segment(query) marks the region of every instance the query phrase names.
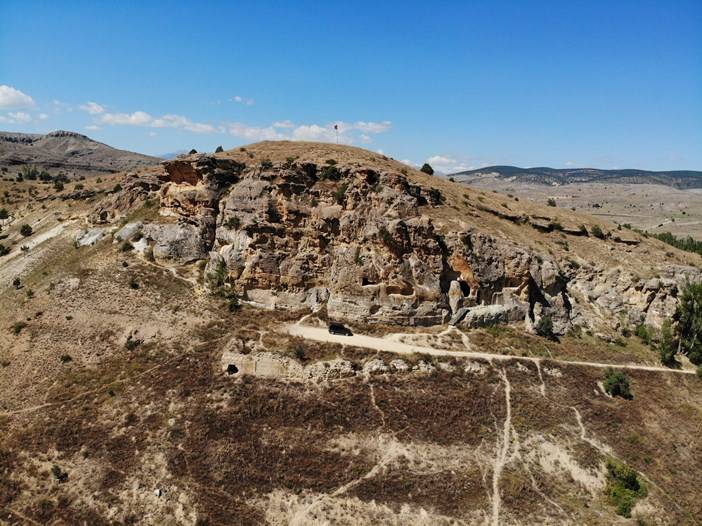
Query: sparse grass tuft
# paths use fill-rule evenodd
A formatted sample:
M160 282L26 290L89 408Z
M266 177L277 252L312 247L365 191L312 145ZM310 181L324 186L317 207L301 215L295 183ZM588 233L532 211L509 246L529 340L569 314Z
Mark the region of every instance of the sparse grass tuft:
M11 331L12 331L14 335L19 335L24 328L27 327L27 323L22 321L19 321L14 323L11 327Z

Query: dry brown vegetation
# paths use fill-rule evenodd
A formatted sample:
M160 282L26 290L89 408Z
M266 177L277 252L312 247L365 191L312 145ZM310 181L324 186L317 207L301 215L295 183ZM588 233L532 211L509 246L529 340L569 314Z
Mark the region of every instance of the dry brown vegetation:
M589 336L566 336L557 342L523 334L518 328L470 331L473 350L543 358L539 364L517 360L491 363L467 358L402 356L406 363L431 362L431 370L362 375L321 383L222 374L221 355L233 342L242 341L308 364L341 356L358 367L377 357L388 365L397 355L297 339L284 334L283 325L301 318L300 312L264 311L245 306L230 313L219 299L208 296L184 278L199 274L195 266L181 271L181 278L130 253L123 253L108 237L94 247L75 249L71 237L93 203L52 200L49 212L25 199L11 205L21 219L7 230L13 240L18 223L32 222L38 235L58 224L56 216L76 219L65 232L0 266L3 306L0 319L0 524L186 524L204 526L239 524L488 524L495 518L493 483L499 488L499 524L521 524L699 524L702 510L698 489L702 483L702 383L695 376L629 370L633 399L609 398L599 388L603 370L553 362L555 358L616 363L652 363L656 357L634 337L617 346ZM534 228L502 219L473 205L499 206L504 197L466 190L407 168L410 177L419 184L436 186L449 198L449 207L427 210L442 222L464 220L498 234L558 248L559 232L536 236ZM404 166L376 154L339 147L285 144L253 146L222 154L256 161L261 150L275 163L299 154L323 162L333 153L339 163L363 158L399 171ZM613 457L638 470L650 491L627 523L605 497L605 462ZM612 241L568 237L571 252L610 261ZM647 240L625 253L629 264L672 250L676 261L692 257ZM466 350L456 334L445 337L447 347ZM439 345L438 328L402 331L425 332ZM506 427L508 440L503 466L498 463ZM565 224L577 216L551 209ZM17 335L10 329L19 321L27 324ZM16 289L10 282L19 275L24 288ZM25 184L2 182L0 188Z

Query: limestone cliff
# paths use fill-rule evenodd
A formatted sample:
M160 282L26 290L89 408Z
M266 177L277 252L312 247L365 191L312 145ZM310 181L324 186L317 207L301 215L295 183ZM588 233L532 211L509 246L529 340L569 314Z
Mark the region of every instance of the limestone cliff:
M232 291L244 299L269 306L315 308L325 304L330 317L353 322L377 322L412 325L453 323L463 327L524 320L529 328L543 316L550 316L557 334L576 326L604 333L632 327L643 322L656 326L673 313L678 285L686 279L699 279L698 261L629 232L620 232L605 224L607 235L592 237L584 223L593 219L516 202L505 203L506 196L477 193L458 184L426 175L386 158L354 148L308 143L265 143L215 155L197 154L164 163L158 177L162 221L147 223L143 229L157 263L179 266L207 259L206 274L222 273ZM144 192L145 183L134 183L125 193ZM638 270L644 258L648 258L649 275Z

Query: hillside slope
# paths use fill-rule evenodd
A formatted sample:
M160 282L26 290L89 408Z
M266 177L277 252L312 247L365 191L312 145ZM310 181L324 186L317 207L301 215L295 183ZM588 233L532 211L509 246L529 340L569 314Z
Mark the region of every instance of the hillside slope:
M7 132L0 132L0 168L5 167L12 173L17 172L24 165L29 165L48 172L53 175L60 173L69 176L89 175L119 172L138 169L158 163L159 159L145 155L116 149L77 133L65 131L55 131L44 135Z
M621 184L656 184L669 186L680 189L697 188L702 188L702 171L653 171L630 169L605 170L590 168L580 168L558 169L545 167L523 168L511 166L489 166L483 168L459 172L451 175L455 180L469 184L487 178L495 178L510 182L527 183L545 185L557 185L584 183Z
M191 526L323 524L470 525L696 525L702 515L698 489L702 483L702 384L685 358L678 369L662 369L656 350L631 333L637 323L659 324L674 310L678 285L686 278L699 279L700 258L585 215L524 202L427 175L369 151L324 143L261 143L214 155L193 155L127 175L109 175L57 189L35 181L0 181L0 206L9 210L0 242L11 250L0 259L0 396L0 518L2 524L186 525ZM632 397L611 397L602 387L608 364L627 375ZM550 339L533 334L533 322L550 314L561 337ZM333 319L346 321L355 336L330 338L326 324ZM637 492L622 492L623 483L638 486Z

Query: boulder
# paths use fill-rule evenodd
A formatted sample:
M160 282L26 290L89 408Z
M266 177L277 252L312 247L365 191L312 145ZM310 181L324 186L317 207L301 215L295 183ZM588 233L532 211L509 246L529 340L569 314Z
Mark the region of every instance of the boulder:
M205 258L208 253L205 243L202 238L201 232L196 226L188 224L149 224L144 227L144 236L153 241L153 255L156 261L167 263L184 264Z
M143 222L131 222L126 224L114 234L115 240L122 241L129 240L133 238L143 227Z

